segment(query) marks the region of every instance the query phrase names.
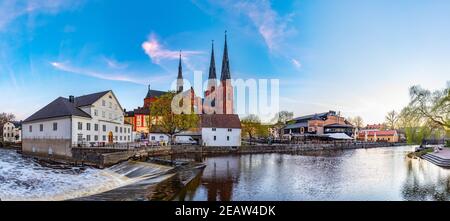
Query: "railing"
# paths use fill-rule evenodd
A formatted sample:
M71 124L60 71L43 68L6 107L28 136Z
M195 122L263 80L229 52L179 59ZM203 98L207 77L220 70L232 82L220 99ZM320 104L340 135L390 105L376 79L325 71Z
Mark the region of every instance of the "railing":
M163 147L166 145L162 145L158 143L141 142L123 143L115 143L95 142L76 142L72 144L73 149L74 148L79 148L94 149L96 148L101 149L105 149L126 150L132 150L140 148L144 148L153 147L153 148L158 147Z

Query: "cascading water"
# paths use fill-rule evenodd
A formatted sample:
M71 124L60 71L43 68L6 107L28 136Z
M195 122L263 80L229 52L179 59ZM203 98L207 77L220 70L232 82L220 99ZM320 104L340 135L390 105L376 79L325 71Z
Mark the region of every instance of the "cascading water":
M163 166L144 162L125 162L106 169L85 168L74 167L67 169L56 169L45 167L41 165L31 158L26 158L12 150L8 150L0 149L0 200L20 201L61 200L72 199L89 196L105 192L139 182L151 183L160 181L172 167Z

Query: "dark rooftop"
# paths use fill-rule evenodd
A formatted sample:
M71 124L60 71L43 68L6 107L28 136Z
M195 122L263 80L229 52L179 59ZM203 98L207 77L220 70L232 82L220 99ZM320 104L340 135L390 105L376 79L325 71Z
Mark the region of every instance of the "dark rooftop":
M166 91L162 91L154 90L149 89L147 94L145 98L159 97L167 93Z
M201 127L205 128L241 128L241 125L240 120L238 115L230 114L204 114L202 115L201 116Z
M25 120L24 122L28 122L38 120L58 117L71 116L79 116L84 117L91 118L91 116L77 107L75 103L71 103L67 98L60 97L55 100L32 115Z

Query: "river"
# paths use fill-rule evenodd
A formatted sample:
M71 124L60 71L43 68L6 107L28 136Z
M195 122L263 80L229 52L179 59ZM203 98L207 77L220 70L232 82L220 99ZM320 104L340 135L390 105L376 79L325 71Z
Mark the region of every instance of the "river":
M186 187L180 190L175 200L213 201L218 200L226 201L233 200L253 201L259 200L450 200L450 170L441 168L423 160L406 158L406 154L415 148L410 146L394 147L337 151L326 151L303 154L257 154L210 156L195 156L190 160L201 161L207 165L203 172ZM10 150L0 150L0 199L5 200L64 200L84 197L89 200L120 199L132 200L127 187L145 179L146 183L157 183L167 178L167 172L172 168L144 162L126 162L107 169L83 168L55 169L44 167L31 158L26 158ZM98 198L89 196L109 192L115 193L113 198L109 198L108 194L100 194ZM157 190L166 191L165 184L157 185Z
M407 158L406 154L415 148L410 146L393 147L310 153L306 155L276 154L261 154L208 157L203 159L207 164L202 176L197 183L178 196L178 200L223 201L236 200L240 201L267 200L283 201L336 200L348 201L353 200L387 201L420 200L450 200L450 170L438 167L424 160Z

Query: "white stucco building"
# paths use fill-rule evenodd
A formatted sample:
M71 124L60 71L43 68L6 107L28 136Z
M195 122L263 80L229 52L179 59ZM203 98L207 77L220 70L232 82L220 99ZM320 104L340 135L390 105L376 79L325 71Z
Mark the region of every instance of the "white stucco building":
M101 92L77 97L71 96L67 98L60 97L55 100L26 119L22 124L23 132L23 141L22 148L24 153L48 156L48 155L64 157L71 157L71 148L76 147L106 147L109 145L117 143L127 143L133 141L131 125L124 123L124 114L123 109L112 91Z
M12 122L8 122L4 124L3 129L3 141L5 142L16 143L20 143L21 141L21 122L13 121Z
M238 115L232 114L203 114L201 117L201 135L203 146L209 146L234 147L241 146L241 124Z

